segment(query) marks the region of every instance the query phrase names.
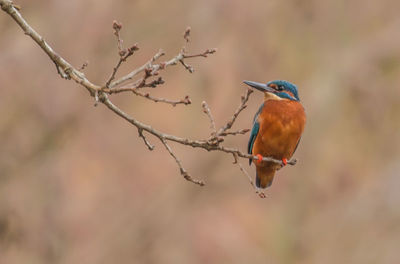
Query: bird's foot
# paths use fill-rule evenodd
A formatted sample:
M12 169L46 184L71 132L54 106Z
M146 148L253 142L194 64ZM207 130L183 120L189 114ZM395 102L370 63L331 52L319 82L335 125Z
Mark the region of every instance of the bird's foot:
M256 160L259 165L262 161L263 157L261 154L258 154L254 156L258 157L257 158L257 160Z
M288 164L288 162L286 158L282 158L280 166L278 165L279 166L275 169L278 170L279 170L284 167Z

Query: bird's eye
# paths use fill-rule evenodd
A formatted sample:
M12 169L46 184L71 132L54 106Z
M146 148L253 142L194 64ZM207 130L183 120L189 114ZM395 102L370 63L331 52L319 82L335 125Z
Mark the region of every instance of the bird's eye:
M284 90L284 86L283 85L279 85L281 86L278 86L277 90L279 91L283 91Z

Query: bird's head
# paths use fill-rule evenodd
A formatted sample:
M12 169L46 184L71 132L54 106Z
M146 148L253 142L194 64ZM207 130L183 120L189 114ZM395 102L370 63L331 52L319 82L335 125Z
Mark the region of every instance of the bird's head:
M272 81L265 84L251 81L244 81L244 83L252 87L265 93L265 98L267 99L278 100L285 100L300 101L298 94L297 86L287 81L281 80L274 80L276 81Z

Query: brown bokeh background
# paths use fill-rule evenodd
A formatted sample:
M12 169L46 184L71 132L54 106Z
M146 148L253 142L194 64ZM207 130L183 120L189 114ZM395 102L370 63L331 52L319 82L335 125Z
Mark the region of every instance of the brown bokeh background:
M54 65L32 40L28 38L7 14L0 12L0 264L27 263L399 263L400 227L400 17L400 2L395 0L317 1L241 0L197 1L174 0L166 1L141 0L137 1L19 0L24 17L60 54L77 67L89 60L85 75L95 83L104 83L117 60L116 43L111 26L114 19L124 23L122 34L126 45L138 42L141 49L121 70L122 74L145 62L160 48L166 50L168 59L178 53L183 44L182 33L189 24L192 28L192 42L188 49L193 52L216 47L219 52L206 59L200 58L190 61L197 71L191 75L180 66L168 68L163 74L166 84L151 92L157 96L178 99L190 94L193 105L172 107L126 94L111 97L115 103L138 119L166 132L196 139L209 137L209 123L200 106L203 99L208 102L218 125L222 125L233 113L245 88L241 80L267 81L284 78L297 84L308 119L302 141L295 155L299 164L279 171L266 199L259 199L230 156L171 144L187 169L194 177L206 180L206 187L198 187L182 179L174 161L156 139L148 136L157 148L150 153L137 135L137 130L101 105L97 107L84 89L71 81L62 80L56 73ZM238 119L235 128L250 128L252 117L263 97L254 92L247 108ZM224 144L245 150L248 135L229 138ZM253 176L255 167L248 168L246 160L241 161Z

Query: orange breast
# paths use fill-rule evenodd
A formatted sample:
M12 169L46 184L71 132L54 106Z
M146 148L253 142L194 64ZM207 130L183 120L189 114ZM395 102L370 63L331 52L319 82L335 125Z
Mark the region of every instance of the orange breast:
M269 156L278 159L286 158L288 159L292 157L303 131L306 119L304 109L299 102L286 100L268 100L264 102L264 107L258 118L258 120L260 127L259 131L254 143L253 151L253 155L260 154L263 156Z

